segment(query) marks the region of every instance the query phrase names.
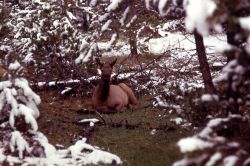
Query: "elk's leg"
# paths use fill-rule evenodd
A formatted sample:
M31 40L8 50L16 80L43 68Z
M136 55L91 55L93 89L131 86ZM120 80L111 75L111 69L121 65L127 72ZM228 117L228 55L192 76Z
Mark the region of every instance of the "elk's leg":
M126 106L125 108L122 104L118 104L115 106L115 110L118 112L124 112L126 110Z
M104 106L100 106L96 109L101 113L116 113L117 111L114 107Z
M128 109L132 111L137 108L138 108L138 105L132 104L128 104Z
M97 109L100 113L105 113L109 112L109 108L106 106L98 106Z

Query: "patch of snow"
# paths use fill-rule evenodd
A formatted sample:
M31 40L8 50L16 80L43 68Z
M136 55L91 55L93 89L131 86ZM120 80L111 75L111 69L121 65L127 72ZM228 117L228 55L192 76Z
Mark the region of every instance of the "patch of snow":
M172 29L176 29L178 24L181 24L181 21L179 20L170 20L172 21L168 21L162 25L162 28L158 27L160 28L158 28L159 30L168 31Z
M46 85L53 86L55 86L57 84L67 84L76 83L80 83L80 80L76 79L70 79L66 80L57 81L43 82L39 82L36 84L40 87L42 87ZM84 80L89 81L97 78L98 77L95 76L91 77L87 79Z
M222 154L219 152L217 152L211 156L209 160L206 164L205 166L214 166L218 160L219 161L222 157Z
M169 106L166 102L161 99L160 96L156 96L155 98L156 100L156 104L154 104L154 106L167 107Z
M231 142L227 143L227 146L229 147L236 148L237 148L241 145L237 142Z
M188 127L192 126L192 123L184 123L184 124L180 126L184 127Z
M180 125L183 121L183 119L179 117L178 117L174 119L169 120L172 121L173 121L177 124L175 125Z
M159 2L158 6L159 12L161 16L164 16L168 13L164 11L164 10L166 6L166 2L167 4L168 0L159 0Z
M155 135L156 133L156 129L152 129L150 132L151 135Z
M99 120L95 118L91 119L84 119L79 121L79 123L90 123L91 122L95 123L99 122Z
M59 20L55 20L54 22L53 20L53 25L56 29L60 24L60 21Z
M115 33L113 33L111 39L107 44L107 47L110 48L111 48L114 43L115 42L117 38L117 34Z
M250 20L250 16L246 17L239 18L239 22L242 28L243 28L250 31L250 23L249 25Z
M37 124L34 124L32 119L31 118L32 116L36 118L40 117L39 116L39 112L37 106L41 101L40 97L33 92L30 88L26 79L18 78L11 81L8 81L0 82L0 90L3 90L0 94L2 101L6 100L7 103L12 107L12 111L10 113L10 123L14 128L14 116L20 114L26 116L27 114L27 118L29 118L25 120L30 123L35 131L37 128ZM17 95L17 90L12 87L12 85L13 85L21 89L22 89L24 97L19 97L23 104L19 104L15 98ZM28 114L33 114L31 115Z
M91 121L89 125L92 127L96 124L92 122Z
M56 147L59 148L64 148L64 145L59 144L55 144Z
M243 166L249 166L250 162L250 158L248 158L244 161Z
M109 6L107 8L108 13L109 12L115 10L119 5L120 2L121 4L122 0L110 0L111 2Z
M221 67L225 66L225 63L221 62L215 62L211 65L214 67Z
M38 125L36 121L34 116L32 114L34 111L30 108L25 105L21 104L17 105L19 106L20 113L18 113L24 115L25 121L27 124L30 124L33 130L36 131L38 130Z
M26 141L22 136L19 131L14 131L13 133L12 131L10 143L10 148L11 152L14 152L15 150L15 148L17 148L19 156L20 159L21 157L21 160L24 156L25 151L30 152L31 150L31 149Z
M109 27L112 22L112 20L110 19L107 21L106 22L102 27L101 30L103 32L107 30L108 30Z
M217 119L212 119L208 122L207 127L211 127L209 128L218 126L223 122L225 122L229 120L226 118L227 119L223 118L215 118Z
M43 4L45 2L41 2L41 0L32 0L33 3Z
M250 34L247 40L247 45L246 49L249 54L250 54Z
M110 14L108 13L106 13L104 14L98 17L100 18L98 20L101 22L107 19Z
M209 27L208 18L213 14L216 9L216 5L214 1L210 0L194 0L196 1L190 0L186 0L182 3L184 3L184 7L187 15L185 19L186 26L187 30L191 32L195 30L196 29L200 34L204 36L208 35Z
M114 161L118 164L122 164L122 162L119 157L113 154L97 149L90 145L86 143L86 139L82 139L82 140L77 141L75 145L71 146L68 148L73 158L79 162L85 165L88 164L93 164L97 165L99 163L111 163ZM87 150L91 152L85 154L83 159L82 154L82 149Z
M229 77L229 73L235 72L234 71L234 69L238 64L237 60L231 60L222 70L222 74L218 77L217 77L213 80L215 84L216 83L217 83L221 81L227 81Z
M122 26L124 26L125 22L125 21L130 10L130 9L129 5L125 10L123 14L122 13L122 18L119 20Z
M213 132L212 128L217 126L223 122L225 120L221 118L217 118L215 119L211 119L208 123L206 127L199 133L199 136L204 137L202 138L206 138L209 137L212 132Z
M203 94L201 98L202 101L205 102L219 101L219 97L217 95L213 94L212 95L210 94Z
M63 95L73 89L70 87L66 87L62 92L61 90L61 95Z
M35 60L33 58L33 53L28 53L25 57L23 61L23 62L27 63Z
M16 62L10 64L8 68L10 69L8 70L16 70L20 68L21 66L19 62L18 61L14 61Z
M118 75L118 78L121 79L125 79L130 77L136 73L132 72L129 72L131 73L122 73Z
M126 28L129 28L137 18L136 14L135 16L133 16L128 24L126 24Z
M48 10L52 7L51 6L50 3L43 3L42 8Z
M91 0L89 4L91 6L95 6L97 4L97 0Z
M167 36L159 38L151 38L148 42L144 42L145 38L139 38L137 44L138 44L138 48L142 47L146 47L148 49L148 53L152 54L157 55L170 51L176 52L176 55L173 55L178 58L182 58L188 59L187 55L191 53L191 55L196 53L196 48L193 36L188 34L184 35L180 33L170 33L166 30L163 29L165 28L158 28L158 31L160 31L162 35L168 34L167 35ZM204 42L208 56L209 57L215 54L219 54L221 53L226 49L232 48L228 45L226 38L226 36L221 34L217 34L219 35L208 36L204 37ZM126 41L120 41L118 40L115 46L120 49L116 49L108 50L110 46L109 42L98 42L97 44L99 49L103 51L103 56L126 56L130 55L130 46L128 42ZM180 51L184 49L184 52ZM140 48L138 51L140 52Z
M151 6L150 4L151 0L145 0L146 8L149 10Z
M48 140L42 133L38 132L36 134L36 138L41 144L44 148L45 153L46 157L27 157L23 158L25 151L29 152L33 149L27 145L29 144L26 142L18 131L14 131L12 135L11 142L11 150L18 149L19 157L15 157L10 155L5 156L1 142L0 144L0 164L4 161L15 164L32 165L63 165L67 166L74 165L97 165L101 163L104 164L112 164L110 163L122 164L121 159L117 156L108 152L101 150L97 147L95 147L86 143L86 139L84 138L78 141L73 145L66 149L62 149L58 150L52 145L48 143ZM58 147L63 148L60 144Z
M71 20L76 20L77 18L73 15L74 14L68 11L66 11L66 12L68 16Z
M189 138L184 138L179 141L177 142L179 143L177 143L182 153L191 152L197 150L201 150L206 148L210 148L213 147L214 144L210 142L207 142L196 137L187 137Z
M181 114L184 110L180 108L182 107L179 105L172 105L172 106L175 110L177 114Z
M161 54L167 51L168 50L177 50L175 49L184 50L193 50L191 51L195 53L196 51L196 47L195 43L194 38L192 35L184 35L180 33L170 33L166 32L168 35L164 37L158 38L153 38L149 40L148 45L149 52L158 55L156 54ZM230 49L231 47L227 44L225 35L216 35L214 36L208 36L204 37L204 44L206 48L206 52L209 54L216 53L220 53L224 51L226 49ZM166 31L158 29L161 31L162 34Z
M164 37L161 41L161 38L152 38L154 39L150 39L148 45L149 51L155 55L159 55L164 53L168 47L165 46L166 43L168 43L166 39L164 41Z
M225 166L235 166L238 160L238 157L233 155L229 156L228 155L225 159L224 157L223 164Z
M7 51L11 51L13 49L9 46L1 44L0 46L0 50Z
M183 159L178 161L174 163L173 162L173 166L185 166L189 164L188 160L185 158Z

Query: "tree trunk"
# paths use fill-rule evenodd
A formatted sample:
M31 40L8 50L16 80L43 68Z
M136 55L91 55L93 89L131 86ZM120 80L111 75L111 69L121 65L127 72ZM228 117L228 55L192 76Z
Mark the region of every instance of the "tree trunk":
M228 85L227 92L226 97L227 95L227 100L229 101L229 105L227 107L227 112L235 113L239 113L239 105L237 101L238 97L240 96L238 92L239 91L235 91L232 89L232 85L234 81L232 77L232 76L228 78ZM237 48L240 48L240 46L242 43L242 41L241 40L237 40L236 36L240 31L241 28L240 27L237 23L228 21L227 24L226 32L227 38L227 43ZM236 56L235 58L236 53L234 49L232 51L228 52L227 53L227 63L236 58ZM236 14L231 14L234 15Z
M228 44L235 45L235 43L234 38L235 34L231 32L228 32L226 33L227 37L227 42ZM235 59L235 54L227 54L227 63L234 59Z
M227 99L229 103L229 105L227 107L227 112L230 112L234 114L238 114L239 112L239 108L238 99L240 95L238 91L239 91L239 90L238 86L236 89L237 89L236 91L232 89L232 85L234 81L233 78L234 77L229 77L228 84L227 92L226 96L227 94Z
M198 53L198 58L200 66L200 70L202 74L203 79L205 88L205 92L211 94L215 94L216 92L216 90L212 82L212 79L210 69L206 55L205 48L203 40L203 38L195 29L194 34L194 36L196 45L197 55Z
M66 0L61 0L62 6L62 7L61 11L62 15L66 15L67 11L66 13L68 6L68 1Z
M6 6L6 0L3 0L2 13L4 14Z
M238 48L240 48L242 44L247 42L247 38L241 35L237 35L241 30L241 28L239 24L239 23L231 21L232 22L228 21L227 24L226 31L227 39L227 43ZM235 54L227 54L227 62L229 62L234 59L235 59Z
M130 32L129 40L130 48L130 52L131 56L135 56L138 55L137 48L136 35L133 31L132 29Z
M236 25L233 23L228 21L226 24L226 31L227 39L227 43L233 46L239 47L238 46L240 45L239 42L237 42L235 38L237 34L238 29ZM229 62L234 59L235 59L235 54L227 54L227 62Z

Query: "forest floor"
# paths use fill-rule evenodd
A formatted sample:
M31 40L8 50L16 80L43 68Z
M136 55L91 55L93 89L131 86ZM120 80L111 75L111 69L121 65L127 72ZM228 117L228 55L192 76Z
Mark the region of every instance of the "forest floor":
M170 121L172 115L167 113L165 109L157 108L153 108L150 96L139 96L139 100L141 104L140 108L133 111L113 114L105 114L101 115L108 125L96 124L93 131L89 133L89 137L88 142L93 145L117 155L123 160L124 165L138 166L142 165L145 166L170 165L176 160L181 158L181 155L175 143L181 138L193 134L192 130L178 126L171 122ZM100 115L89 113L83 113L84 108L89 108L89 98L75 97L63 97L56 92L57 91L39 91L38 93L42 100L39 108L41 115L38 121L39 130L46 135L50 142L58 147L68 147L86 134L90 124L84 125L78 122L83 119L96 118L101 120Z
M127 61L126 58L119 57L115 70L116 73L120 73L116 80L128 83L134 89L139 100L140 106L137 110L120 113L108 114L101 114L91 113L85 110L91 110L91 104L90 97L94 84L90 89L80 89L85 91L86 95L75 96L73 95L61 95L62 89L56 89L50 88L36 91L43 101L39 107L41 115L38 121L39 130L46 135L50 142L59 148L68 147L83 137L87 137L87 140L90 144L117 155L122 159L124 165L133 166L152 166L172 165L174 161L183 157L176 144L179 139L192 135L198 131L198 129L194 130L194 125L190 124L196 121L196 120L190 122L190 113L196 109L192 107L192 101L198 97L200 93L200 75L197 75L196 61L181 73L179 67L188 66L181 60L174 64L168 54L164 56L143 56L137 59ZM96 123L94 127L90 127L90 123L84 124L79 123L80 120L94 118L99 119L102 123ZM103 60L111 61L114 57L108 57ZM78 94L80 93L76 88L74 93ZM187 58L182 59L187 61ZM92 70L96 70L97 66L96 67ZM178 122L178 117L181 122ZM162 64L169 64L167 66Z

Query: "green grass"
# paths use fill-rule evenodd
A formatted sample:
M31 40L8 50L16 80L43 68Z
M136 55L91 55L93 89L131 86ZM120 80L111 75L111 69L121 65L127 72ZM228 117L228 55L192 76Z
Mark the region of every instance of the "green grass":
M112 128L103 126L98 128L98 129L91 138L91 144L96 145L112 153L116 154L122 158L124 165L139 166L154 166L171 165L175 161L181 157L181 156L175 142L185 135L185 134L180 131L170 132L158 131L153 135L151 135L149 130L145 130L141 129L130 130L123 128Z
M170 165L175 161L181 158L181 155L175 143L181 138L190 134L188 131L175 125L176 130L172 131L156 130L156 132L153 136L151 133L152 128L156 128L162 125L172 126L173 125L169 120L173 115L165 114L166 110L158 108L155 108L150 105L152 96L141 96L140 99L141 107L134 111L112 114L104 114L102 115L106 122L110 123L111 121L115 123L127 120L126 121L130 124L141 124L138 128L132 129L125 128L125 125L119 128L108 125L96 125L95 130L92 134L89 140L90 144L101 148L106 151L110 152L119 156L123 160L123 165L134 166L155 166ZM101 118L95 114L79 114L76 110L84 107L86 103L80 98L69 97L65 98L56 97L56 94L52 94L48 97L47 93L39 94L43 98L43 102L40 107L41 117L38 122L39 124L39 130L43 132L48 138L50 143L55 144L61 144L67 147L71 145L78 140L87 126L80 125L76 124L79 120L89 118Z

